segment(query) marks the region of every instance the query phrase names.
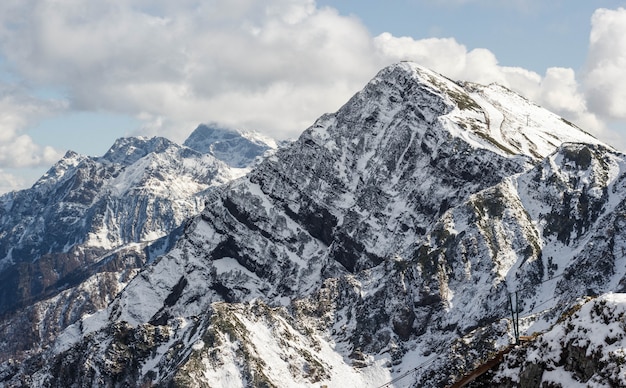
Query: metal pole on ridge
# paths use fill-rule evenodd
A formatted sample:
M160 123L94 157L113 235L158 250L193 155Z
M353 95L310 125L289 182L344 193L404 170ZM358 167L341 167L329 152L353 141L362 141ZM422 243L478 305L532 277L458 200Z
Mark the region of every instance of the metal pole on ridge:
M518 291L515 291L515 293L508 293L509 303L511 313L513 330L515 339L515 344L518 345L519 343L520 332L519 331L519 300ZM515 300L513 303L513 299Z

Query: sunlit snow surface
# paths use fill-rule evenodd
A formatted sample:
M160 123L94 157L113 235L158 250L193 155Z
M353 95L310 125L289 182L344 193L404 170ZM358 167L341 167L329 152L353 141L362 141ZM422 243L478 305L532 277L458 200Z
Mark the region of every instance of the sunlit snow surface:
M271 156L245 176L209 196L202 214L191 220L176 247L140 273L105 310L74 325L61 336L56 349L70 351L77 341L101 343L100 352L84 357L94 364L106 367L108 347L116 343L106 331L121 321L141 331L164 326L170 335L141 360L140 375L163 381L175 375L187 384L209 383L218 387L247 386L266 380L277 386L375 387L398 378L393 387L446 385L512 341L507 296L519 292L522 334L547 331L573 303L590 292L600 294L616 290L624 284L626 268L621 250L626 248L625 157L559 118L502 87L456 83L409 62L387 68L336 113L323 116L293 144ZM616 294L607 298L622 306ZM115 188L124 192L123 181Z
M626 294L609 293L590 300L573 310L559 323L531 343L519 347L508 355L495 374L494 379L498 381L519 384L521 371L530 368L530 364L538 365L543 372L537 382L543 384L558 384L569 387L591 387L626 386L626 365L623 361L626 357Z

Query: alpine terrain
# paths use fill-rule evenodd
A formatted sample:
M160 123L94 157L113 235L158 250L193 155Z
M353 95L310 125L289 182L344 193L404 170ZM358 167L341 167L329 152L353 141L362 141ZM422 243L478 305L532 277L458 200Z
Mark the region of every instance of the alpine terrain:
M7 358L0 365L0 379L6 386L83 387L90 386L233 387L382 387L509 386L539 387L626 386L626 262L626 157L570 123L501 86L455 82L415 64L404 62L385 68L336 113L322 116L295 141L266 157L243 177L202 193L202 211L187 220L170 250L165 242L158 257L134 269L138 274L113 283L123 289L65 328L48 347L30 351L24 359ZM22 265L33 273L28 284L55 274L89 250L73 248L74 234L57 244L68 252L50 262L46 243L25 245L32 233L17 233L6 245L11 265L19 248L39 255ZM132 224L108 221L109 204L80 219L81 225L108 225L86 235L92 247L112 249L108 233L117 226L134 236L152 236L139 226L142 213L126 218ZM136 175L127 168L107 185L84 190L94 198L123 192ZM95 253L80 261L80 269L124 260L131 247L106 257ZM67 161L53 169L35 188L59 177L73 165ZM97 281L74 277L77 290L96 290ZM47 195L37 211L55 210L59 203ZM70 229L64 224L38 236L40 241ZM165 186L170 189L186 178L181 174ZM40 316L56 310L50 305L40 305ZM210 182L216 175L202 175L198 181ZM44 332L48 317L35 326ZM76 295L64 299L74 304L81 299ZM156 203L148 203L142 209L155 210ZM137 198L130 192L119 200ZM4 203L18 204L13 196ZM77 194L68 184L66 193Z
M85 313L92 313L105 307L143 265L169 249L181 233L187 219L200 212L211 189L246 173L256 157L275 147L274 143L251 133L240 133L202 124L192 133L183 147L163 138L124 138L117 141L104 156L98 158L82 156L70 151L30 189L0 196L0 356L1 362L11 358L22 358L24 354L50 344L58 332L76 321ZM213 152L211 147L221 149L224 155ZM239 160L231 160L239 154Z

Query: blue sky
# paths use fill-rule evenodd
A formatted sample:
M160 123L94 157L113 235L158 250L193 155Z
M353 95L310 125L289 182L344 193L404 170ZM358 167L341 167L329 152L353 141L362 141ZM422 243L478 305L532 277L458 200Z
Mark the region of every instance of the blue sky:
M277 138L295 137L323 113L335 110L368 81L380 68L403 59L411 59L453 78L485 83L498 81L571 120L617 148L626 149L626 33L626 1L540 0L393 0L389 1L237 0L152 0L87 1L81 0L5 0L0 5L0 193L29 186L69 149L88 155L102 155L117 137L130 135L165 136L180 143L200 122L215 122L232 127L256 130Z
M353 14L362 20L374 36L384 32L391 32L396 36L410 36L416 38L439 37L452 37L469 48L487 48L495 54L501 64L508 66L520 66L541 73L547 68L556 66L582 68L586 59L591 16L596 9L602 7L615 8L626 5L625 1L595 1L573 0L531 1L437 1L395 0L390 2L347 0L343 1L317 1L319 5L335 7L346 15Z

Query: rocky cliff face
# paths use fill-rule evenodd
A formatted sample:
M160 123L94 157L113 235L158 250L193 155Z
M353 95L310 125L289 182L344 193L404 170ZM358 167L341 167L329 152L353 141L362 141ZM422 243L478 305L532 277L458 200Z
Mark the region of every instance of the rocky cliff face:
M175 144L164 138L125 138L118 140L103 157L88 157L69 152L30 189L8 194L0 198L0 314L3 318L0 329L5 339L0 346L2 359L50 342L58 332L84 315L104 308L143 265L170 249L182 231L184 222L203 208L209 190L245 173L248 168L234 168L208 154ZM208 129L200 126L191 136L187 143L193 145L193 138L201 137ZM245 152L250 156L261 151L256 144ZM210 139L205 136L204 145L210 144ZM244 152L246 148L244 143L238 150Z
M509 342L508 296L518 291L524 332L544 331L580 296L619 290L625 282L621 254L624 157L563 120L503 88L453 82L414 64L402 63L383 70L339 111L319 118L298 140L267 158L244 177L208 194L204 210L187 223L175 247L143 269L106 308L65 329L53 346L18 365L9 361L2 364L0 379L15 385L72 386L98 385L221 386L379 386L393 380L412 386L445 386Z

